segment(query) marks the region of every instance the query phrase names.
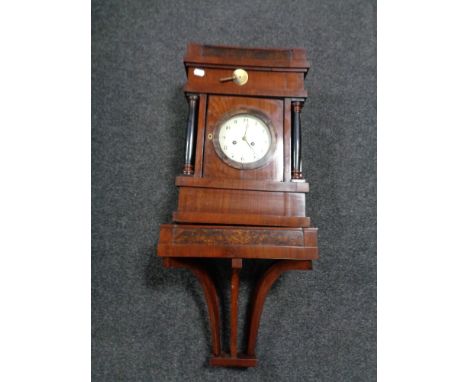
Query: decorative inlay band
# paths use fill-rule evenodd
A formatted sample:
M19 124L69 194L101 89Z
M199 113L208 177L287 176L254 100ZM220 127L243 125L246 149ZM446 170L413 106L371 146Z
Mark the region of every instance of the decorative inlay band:
M179 227L175 232L173 242L177 244L233 245L269 245L292 246L304 246L303 232L295 230L261 230L231 229L227 230L223 229L192 229Z

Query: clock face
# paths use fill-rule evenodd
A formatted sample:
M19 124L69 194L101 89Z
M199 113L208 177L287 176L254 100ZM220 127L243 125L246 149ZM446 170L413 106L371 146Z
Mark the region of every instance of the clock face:
M219 125L215 134L215 147L218 154L224 161L233 167L244 169L260 167L268 161L274 148L274 135L270 126L264 119L256 115L247 112L237 114L230 117Z

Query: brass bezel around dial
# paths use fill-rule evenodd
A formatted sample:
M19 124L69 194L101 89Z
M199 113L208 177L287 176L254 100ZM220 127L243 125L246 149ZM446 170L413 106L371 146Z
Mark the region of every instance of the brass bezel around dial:
M213 139L213 143L215 151L222 161L234 168L243 170L248 169L254 169L262 167L268 163L274 155L276 148L276 140L277 142L276 132L269 118L263 113L254 109L241 109L227 113L219 120L214 129ZM266 125L270 134L270 145L265 155L255 162L245 163L239 162L230 158L225 154L220 145L219 138L220 128L229 120L243 115L251 116L258 119Z

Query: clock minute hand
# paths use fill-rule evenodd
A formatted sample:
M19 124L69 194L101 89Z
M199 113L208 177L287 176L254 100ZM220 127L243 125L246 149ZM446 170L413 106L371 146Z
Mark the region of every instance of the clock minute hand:
M244 140L250 147L250 145L247 139L246 134L247 134L248 126L246 126L244 134L242 138L243 142Z
M254 153L255 153L255 150L254 149L248 141L247 138L246 134L247 135L248 126L247 125L244 133L244 137L243 135L242 140L246 142L249 147L251 148Z

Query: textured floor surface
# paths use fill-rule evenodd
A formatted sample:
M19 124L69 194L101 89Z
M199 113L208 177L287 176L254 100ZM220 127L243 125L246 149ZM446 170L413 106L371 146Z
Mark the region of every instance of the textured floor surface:
M357 381L376 381L376 7L374 1L272 1L266 0L206 1L93 1L92 8L92 207L92 311L93 381ZM302 114L303 130L304 172L312 187L307 199L307 212L319 230L320 259L314 271L286 273L272 289L265 305L257 346L258 368L245 370L208 368L209 336L206 310L201 289L189 271L162 269L161 262L153 256L159 224L169 222L171 213L176 207L175 175L181 171L187 106L181 89L186 79L182 61L187 41L215 44L266 47L305 47L313 67L305 82L310 95ZM248 263L242 275L241 312L245 312L245 303L254 277L265 265ZM228 276L228 271L220 262L217 266L221 275ZM225 299L228 284L223 282Z

